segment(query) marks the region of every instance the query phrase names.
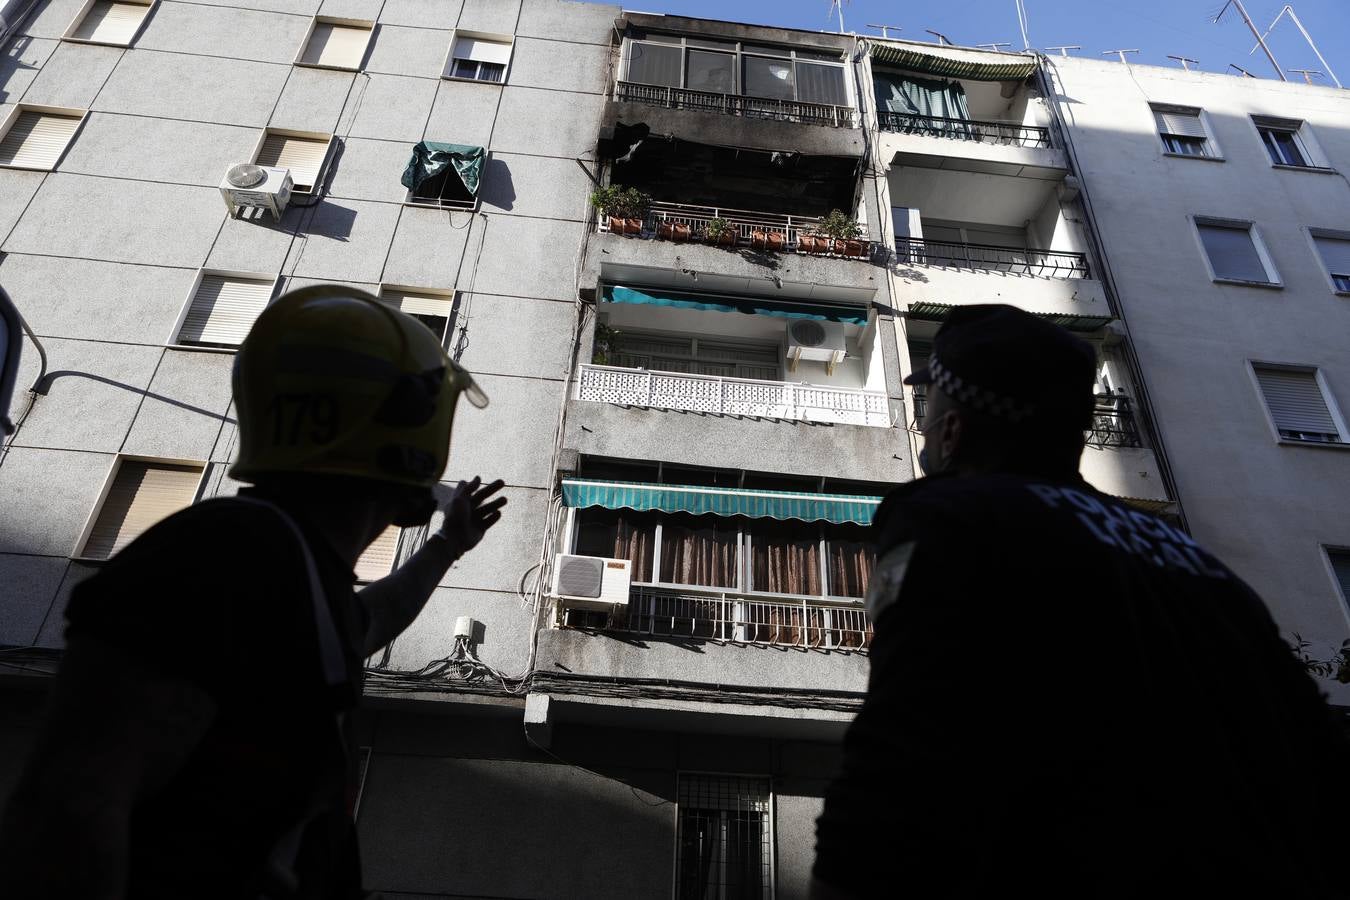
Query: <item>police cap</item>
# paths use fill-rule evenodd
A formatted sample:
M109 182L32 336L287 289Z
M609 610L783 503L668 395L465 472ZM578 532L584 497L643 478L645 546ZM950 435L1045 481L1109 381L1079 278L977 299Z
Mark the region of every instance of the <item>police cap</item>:
M933 384L965 406L1014 422L1032 417L1082 415L1091 408L1097 356L1089 344L1049 321L1009 305L983 304L955 307L937 333L928 366L908 376L904 383L914 385Z

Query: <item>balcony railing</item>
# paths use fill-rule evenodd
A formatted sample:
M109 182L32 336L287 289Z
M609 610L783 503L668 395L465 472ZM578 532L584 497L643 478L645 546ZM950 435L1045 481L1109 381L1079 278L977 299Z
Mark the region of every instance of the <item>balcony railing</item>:
M764 418L884 427L891 425L886 395L880 392L794 383L583 364L580 368L578 399L622 405Z
M631 590L629 603L611 613L580 613L570 610L563 622L568 625L655 636L810 649L867 651L874 632L862 606L834 605L808 600L760 600L726 592L671 589L636 586Z
M624 231L634 236L675 241L705 242L728 247L741 246L772 252L796 252L864 259L872 256L876 244L862 239L840 241L814 236L821 220L817 217L796 216L659 201L653 201L639 229ZM716 240L707 235L707 225L714 219L725 220L731 230ZM618 232L620 225L604 211L600 211L598 227L599 232Z
M615 100L622 102L636 102L669 108L683 109L737 116L852 129L856 123L856 112L852 107L803 101L762 98L620 81L616 85Z
M965 243L915 239L898 239L895 259L900 263L997 272L1041 277L1064 278L1088 278L1089 272L1086 254L1034 249L1024 249Z
M883 131L922 135L1000 145L1037 148L1050 146L1049 130L1042 127L987 121L956 119L900 112L879 111L879 128Z
M1092 426L1087 433L1086 445L1100 448L1114 447L1125 448L1143 446L1130 398L1122 394L1098 394L1096 400Z

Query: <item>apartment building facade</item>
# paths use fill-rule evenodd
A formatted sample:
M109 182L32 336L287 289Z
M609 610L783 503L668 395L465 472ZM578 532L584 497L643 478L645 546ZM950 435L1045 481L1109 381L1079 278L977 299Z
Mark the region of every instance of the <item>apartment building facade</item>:
M319 282L351 283L419 317L476 376L492 403L459 413L446 478L504 477L509 515L444 580L416 624L369 664L359 824L368 885L393 897L805 896L820 802L838 756L838 741L865 689L870 627L860 607L872 563L864 528L887 485L912 478L924 400L902 386L953 305L1007 301L1065 324L1101 348L1100 400L1082 471L1095 485L1149 510L1182 517L1141 371L1182 364L1138 351L1116 316L1135 291L1097 231L1080 194L1095 174L1086 140L1065 123L1060 84L1031 57L657 15L558 0L258 0L238 3L40 1L6 45L0 86L0 278L46 349L25 358L18 428L0 463L0 524L0 643L8 649L0 753L15 760L32 737L71 587L167 511L237 489L225 473L236 439L228 386L232 352L258 310L287 288ZM241 163L289 171L292 199L282 215L225 208L226 173ZM427 536L390 532L363 558L358 575L378 579ZM1333 361L1269 350L1260 360L1323 367ZM477 665L447 665L463 632ZM1188 419L1161 431L1196 451ZM450 169L426 166L430 149L455 158Z

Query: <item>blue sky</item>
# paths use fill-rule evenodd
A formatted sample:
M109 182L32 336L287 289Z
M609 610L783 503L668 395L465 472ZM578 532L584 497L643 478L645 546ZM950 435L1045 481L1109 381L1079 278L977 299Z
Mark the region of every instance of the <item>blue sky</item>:
M1031 45L1040 48L1066 44L1082 45L1075 55L1103 58L1101 51L1119 48L1139 48L1142 52L1129 59L1146 64L1177 66L1168 53L1198 59L1202 70L1222 73L1232 62L1263 78L1277 77L1260 50L1248 56L1254 41L1234 7L1228 10L1219 24L1212 24L1213 15L1223 6L1223 0L1024 0L1028 15ZM919 40L935 40L925 29L940 31L957 43L969 45L1005 40L1022 49L1014 0L849 0L844 8L846 30L879 35L867 22L902 26L901 37ZM829 0L630 0L625 5L631 9L817 30L837 30L837 21L829 13ZM1350 87L1350 0L1293 0L1292 5L1342 83ZM1323 69L1291 20L1286 16L1271 35L1270 43L1282 68ZM1244 0L1244 4L1261 32L1275 18L1286 0Z

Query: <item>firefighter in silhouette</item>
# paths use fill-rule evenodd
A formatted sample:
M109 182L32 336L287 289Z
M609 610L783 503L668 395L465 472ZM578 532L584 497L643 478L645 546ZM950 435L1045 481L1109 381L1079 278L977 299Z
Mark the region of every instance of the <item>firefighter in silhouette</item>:
M349 716L361 696L364 659L390 642L414 620L450 564L475 545L501 516L500 483L461 482L443 505L444 523L396 572L357 591L353 568L364 549L390 526L427 525L439 504L433 493L447 462L452 419L460 394L482 408L488 400L424 325L361 291L330 285L290 291L261 313L238 352L232 376L240 447L231 475L253 486L187 508L152 527L74 590L68 609L67 649L54 685L48 719L0 826L0 876L6 896L54 898L346 898L362 896L352 814L356 772Z
M866 601L875 629L868 694L845 739L842 766L818 819L813 898L867 897L963 898L1346 897L1346 744L1327 705L1253 591L1180 528L1090 487L1077 473L1086 429L1092 424L1095 353L1088 344L1048 322L1007 305L955 308L937 335L929 365L906 380L928 388L921 463L926 476L892 490L872 525L878 560Z

